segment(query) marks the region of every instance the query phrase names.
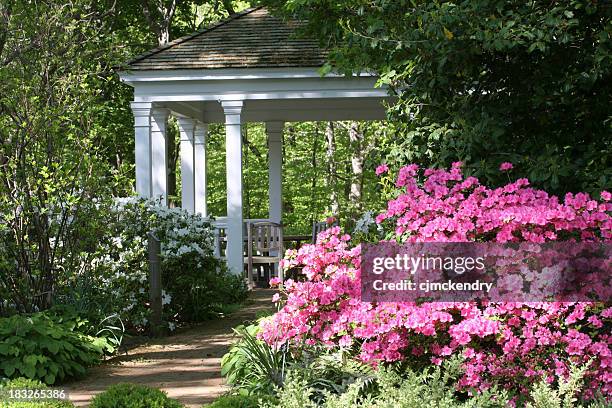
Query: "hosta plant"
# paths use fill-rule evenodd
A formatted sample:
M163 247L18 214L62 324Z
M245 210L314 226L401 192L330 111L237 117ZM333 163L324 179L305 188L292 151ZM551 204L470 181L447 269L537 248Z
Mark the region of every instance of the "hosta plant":
M99 363L104 354L115 350L105 338L98 338L82 334L78 329L75 321L59 322L42 312L30 315L16 315L9 318L0 318L0 377L14 378L21 377L38 380L50 385L72 377L77 377L85 374L87 367Z

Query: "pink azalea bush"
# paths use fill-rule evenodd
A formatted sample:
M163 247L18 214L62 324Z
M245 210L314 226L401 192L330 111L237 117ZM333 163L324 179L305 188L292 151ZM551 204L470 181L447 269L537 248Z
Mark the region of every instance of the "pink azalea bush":
M556 377L568 375L571 363L590 364L585 381L586 389L583 396L589 399L599 390L605 395L612 395L611 308L599 303L562 303L558 302L481 304L473 302L459 303L368 303L360 301L360 245L351 245L349 236L341 233L339 226L320 233L317 245L305 245L298 251L288 251L283 268L302 267L305 281L285 281L283 288L285 296L283 308L263 324L260 336L269 344L277 346L287 343L297 350L304 345L320 344L350 350L361 360L376 365L386 362L404 361L416 367L428 364L440 364L445 359L458 354L465 356L465 371L458 385L463 389L486 389L495 383L524 395L529 386L542 378L552 383ZM530 187L527 179L520 179L503 187L492 189L481 185L475 177L463 177L460 163L455 163L450 170L428 169L421 171L415 164L402 168L395 180L398 196L388 202L387 210L377 216L377 221L393 231L392 238L407 242L528 241L537 243L555 240L610 241L612 233L610 193L602 193L602 203L584 193L568 194L562 202L556 197Z

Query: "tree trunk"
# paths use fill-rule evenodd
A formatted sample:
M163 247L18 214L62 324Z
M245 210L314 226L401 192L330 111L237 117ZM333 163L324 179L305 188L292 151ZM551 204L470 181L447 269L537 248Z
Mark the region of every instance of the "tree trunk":
M337 218L339 211L339 206L337 186L337 166L334 157L336 148L335 143L334 126L333 122L328 122L325 130L326 142L326 157L328 165L327 168L328 172L327 177L327 184L330 191L330 210L333 216Z
M248 172L249 170L249 153L248 132L248 128L246 124L242 128L243 152L244 157L243 162L244 166L243 171L245 175L243 178L244 209L246 212L243 216L247 219L251 218L250 191Z
M149 25L149 27L157 37L159 47L169 43L170 39L170 30L172 22L176 9L178 1L176 0L172 0L165 4L160 0L147 0L142 2L143 9L143 13Z
M236 14L236 12L234 8L231 0L222 0L223 7L224 7L230 16L232 16Z
M167 173L168 171L167 185L168 205L171 209L175 207L177 198L177 164L180 152L179 151L179 144L176 140L178 135L178 128L175 120L169 120L166 127L166 144L168 159L168 166Z
M164 25L158 30L157 34L158 44L159 46L163 46L169 43L170 41L170 24L166 24L168 25Z
M317 209L316 191L318 175L317 166L317 153L319 149L319 126L317 122L315 125L315 130L313 140L311 156L311 165L313 169L311 184L311 190L312 198L310 201L310 207L311 221L316 222L317 213Z
M350 123L348 135L352 154L351 159L351 170L352 172L349 199L351 210L354 211L354 216L361 212L363 203L362 196L362 179L364 163L366 155L366 150L364 144L364 134L359 129L358 122L354 121Z

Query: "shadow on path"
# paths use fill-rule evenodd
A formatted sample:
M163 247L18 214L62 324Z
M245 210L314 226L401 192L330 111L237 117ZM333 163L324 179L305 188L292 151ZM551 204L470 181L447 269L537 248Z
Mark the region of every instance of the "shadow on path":
M232 328L247 321L255 319L258 313L266 311L275 311L271 300L274 290L270 289L265 290L259 289L252 292L244 307L225 318L205 322L169 337L152 340L106 362L100 366L91 368L84 379L70 383L65 386L73 403L78 406L87 406L93 396L103 391L111 385L126 382L142 384L164 390L171 397L179 400L188 407L200 407L205 403L209 403L228 390L220 371L221 358L227 351L234 340Z

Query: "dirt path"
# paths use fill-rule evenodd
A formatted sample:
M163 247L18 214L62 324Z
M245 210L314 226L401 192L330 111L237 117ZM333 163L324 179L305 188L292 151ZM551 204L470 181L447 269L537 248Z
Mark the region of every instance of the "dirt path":
M92 368L85 379L66 385L71 401L78 406L87 406L91 398L111 385L124 382L138 383L162 389L171 397L179 400L188 407L201 407L204 403L208 403L228 390L220 373L220 360L227 351L233 340L232 328L248 320L253 320L258 312L269 310L273 307L271 300L274 290L255 290L244 307L227 318L211 321L169 337L157 340L130 350L124 354L113 359L100 366Z

